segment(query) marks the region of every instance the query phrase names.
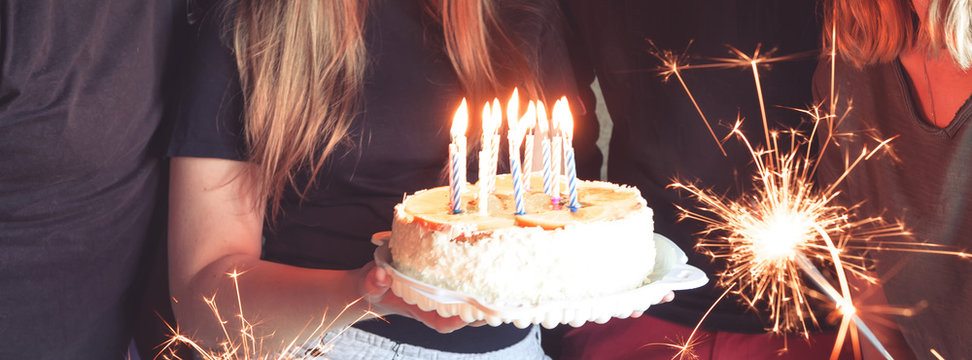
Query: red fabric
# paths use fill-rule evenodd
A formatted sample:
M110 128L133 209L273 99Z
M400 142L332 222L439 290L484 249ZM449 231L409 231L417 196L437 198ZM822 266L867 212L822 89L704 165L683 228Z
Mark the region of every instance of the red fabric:
M661 344L684 342L692 331L692 328L648 316L638 318L614 319L605 324L590 324L568 331L563 340L562 359L608 359L669 360L676 356L678 349ZM754 360L763 359L812 360L829 359L836 337L836 331L812 334L808 342L802 335L749 334L707 331L700 329L692 341L698 344L691 348L697 357L686 356L685 359L711 360ZM853 359L853 352L848 341L841 352L840 359ZM785 347L789 350L780 352Z

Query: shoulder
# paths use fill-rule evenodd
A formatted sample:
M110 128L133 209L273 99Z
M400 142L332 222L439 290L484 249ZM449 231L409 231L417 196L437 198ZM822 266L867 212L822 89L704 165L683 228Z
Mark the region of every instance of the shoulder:
M502 0L497 2L499 9L499 14L505 22L511 25L514 32L525 39L536 39L536 45L542 37L552 32L557 33L561 32L564 27L562 13L557 3L552 0L535 0L531 1L515 0Z
M821 105L829 102L832 96L836 100L835 109L836 114L852 114L851 118L874 119L872 115L886 113L891 110L906 106L908 101L904 76L897 61L886 63L867 65L859 67L839 59L833 63L828 59L824 58L819 62L813 77L813 96L816 104Z
M818 63L813 76L814 95L827 95L822 90L828 90L831 84L845 92L850 91L854 92L863 89L886 86L897 81L899 76L899 71L896 71L899 66L897 61L885 63L857 66L839 58L832 62L826 54Z

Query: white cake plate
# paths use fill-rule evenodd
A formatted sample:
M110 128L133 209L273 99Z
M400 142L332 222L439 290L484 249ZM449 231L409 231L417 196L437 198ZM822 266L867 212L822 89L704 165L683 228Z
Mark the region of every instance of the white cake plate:
M634 312L647 310L650 305L657 304L670 291L696 288L708 283L708 278L700 269L687 264L687 255L670 240L655 232L656 254L654 271L648 278L649 282L644 286L621 293L586 299L545 301L538 304L526 303L488 303L479 297L437 287L411 278L397 271L392 264L390 250L386 244L391 232L381 232L373 235L372 242L379 246L375 252L376 264L388 270L393 280L391 290L409 304L413 304L425 311L435 311L443 317L459 316L466 322L485 320L491 327L506 323L512 323L521 329L533 324L540 324L548 329L560 324L569 324L576 327L590 321L601 324L613 317L627 318Z

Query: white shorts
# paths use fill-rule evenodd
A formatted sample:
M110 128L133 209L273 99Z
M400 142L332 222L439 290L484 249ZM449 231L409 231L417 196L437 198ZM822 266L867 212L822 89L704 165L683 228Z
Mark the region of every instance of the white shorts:
M549 360L542 350L540 340L540 332L538 326L533 326L531 332L521 341L506 348L485 353L454 353L425 348L396 342L387 338L354 328L350 328L338 336L337 332L329 332L324 335L322 342L328 345L325 353L319 352L306 358L310 360L367 360L376 359L399 360L423 360L427 359L442 360L506 360L511 359L534 360ZM316 352L308 350L308 354Z

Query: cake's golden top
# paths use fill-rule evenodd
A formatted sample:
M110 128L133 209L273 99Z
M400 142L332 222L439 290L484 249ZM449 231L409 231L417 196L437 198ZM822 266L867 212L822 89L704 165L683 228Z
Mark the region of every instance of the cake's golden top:
M556 229L571 224L612 220L620 218L632 211L646 206L637 189L604 182L590 181L578 181L578 197L581 207L575 214L565 207L554 209L548 196L543 193L543 181L539 176L531 177L532 189L524 193L526 215L515 215L515 207L511 177L507 174L496 177L496 190L489 198L487 215L479 215L478 185L467 185L462 197L464 212L460 214L452 214L449 204L449 187L439 187L419 192L407 198L404 203L404 208L407 214L433 227L456 225L474 226L478 230L488 230L514 226L531 227L537 226L546 229ZM560 203L567 204L566 198Z

